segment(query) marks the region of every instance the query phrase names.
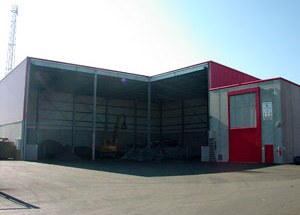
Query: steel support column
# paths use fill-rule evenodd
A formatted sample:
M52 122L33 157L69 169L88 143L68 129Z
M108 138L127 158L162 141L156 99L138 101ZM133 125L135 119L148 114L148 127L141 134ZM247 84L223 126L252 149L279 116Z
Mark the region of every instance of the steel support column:
M184 108L185 108L184 104L184 100L182 100L181 105L181 143L182 147L184 144L185 146L184 141L185 125L185 119L184 121L185 117Z
M96 120L97 108L97 75L95 72L94 79L94 83L93 100L93 132L92 139L93 137L92 142L92 160L95 160L95 151L96 135L96 122L97 118Z
M23 127L22 138L21 157L24 160L26 160L26 149L28 134L28 113L29 99L30 91L29 93L30 83L30 78L31 62L30 58L27 58L26 74L25 83L24 101L23 120Z
M73 98L72 109L73 107L72 116L72 153L74 153L75 140L76 130L76 117L75 119L76 115L76 96L77 95L73 94Z
M147 109L148 113L147 122L147 147L149 148L151 144L151 123L152 125L151 120L151 83L149 80L148 85L148 104Z
M39 133L38 135L39 131L39 101L40 93L41 92L37 91L36 106L36 117L35 115L36 119L35 123L36 125L35 124L36 129L36 145L38 145Z
M159 138L162 139L163 137L163 106L162 102L160 102L159 107Z
M39 108L40 102L39 104L40 98L40 92L41 91L37 90L36 101L36 105L35 110L36 108L35 118L36 116L35 123L35 133L36 131L35 136L36 134L35 139L36 139L35 143L37 147L38 151L37 149L37 159L44 158L45 158L45 154L44 151L45 145L44 145L42 153L41 152L41 147L39 145L39 118L40 120L39 113Z
M108 140L109 139L108 134L108 109L109 99L107 98L105 98L105 119L104 132L104 136L105 140L104 141Z
M134 149L136 149L137 145L137 100L134 100Z

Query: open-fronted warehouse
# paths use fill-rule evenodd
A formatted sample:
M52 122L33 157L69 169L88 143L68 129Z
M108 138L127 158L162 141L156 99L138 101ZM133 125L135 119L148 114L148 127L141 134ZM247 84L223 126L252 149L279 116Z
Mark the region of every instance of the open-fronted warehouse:
M300 104L300 86L281 78L266 80L262 80L211 61L195 65L150 77L146 76L34 58L27 58L0 82L0 137L14 142L21 155L21 159L27 160L75 158L75 155L82 158L97 159L108 156L117 157L131 157L136 151L153 156L170 157L178 159L198 158L204 161L235 162L280 163L292 162L295 156L300 156L300 118L296 111Z

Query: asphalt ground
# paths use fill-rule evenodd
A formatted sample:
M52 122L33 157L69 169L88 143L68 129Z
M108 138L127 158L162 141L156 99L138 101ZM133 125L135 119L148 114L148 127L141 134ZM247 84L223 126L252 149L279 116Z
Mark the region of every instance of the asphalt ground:
M231 215L235 214L242 215L277 214L300 215L300 165L274 165L270 166L254 164L204 163L197 161L166 161L159 163L145 162L141 163L121 160L100 160L95 162L88 161L60 162L50 162L46 163L17 161L0 161L0 214L110 214L170 214L174 215L193 214L214 214Z

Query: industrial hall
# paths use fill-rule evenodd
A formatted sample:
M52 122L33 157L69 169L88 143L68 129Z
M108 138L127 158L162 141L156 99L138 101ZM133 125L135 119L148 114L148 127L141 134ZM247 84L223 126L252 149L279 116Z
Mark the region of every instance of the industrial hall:
M153 76L147 76L35 58L27 57L0 82L0 140L14 145L16 149L15 158L25 160L64 159L101 159L109 157L113 159L151 160L170 159L198 159L204 162L271 163L292 163L296 157L300 156L300 116L298 112L300 104L300 85L281 78L262 80L218 63L209 61Z

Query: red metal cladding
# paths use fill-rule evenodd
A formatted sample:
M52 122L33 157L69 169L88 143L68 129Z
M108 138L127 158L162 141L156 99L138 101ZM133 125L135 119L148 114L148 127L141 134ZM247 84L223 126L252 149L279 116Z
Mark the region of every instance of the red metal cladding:
M274 163L274 154L273 145L266 145L264 146L265 150L265 163Z
M239 129L231 129L230 132L230 142L229 146L230 156L230 162L248 162L261 163L261 145L257 139L257 132L258 134L257 128L243 128Z
M234 84L238 84L247 82L256 81L260 80L260 79L238 71L212 61L210 61L210 89Z

